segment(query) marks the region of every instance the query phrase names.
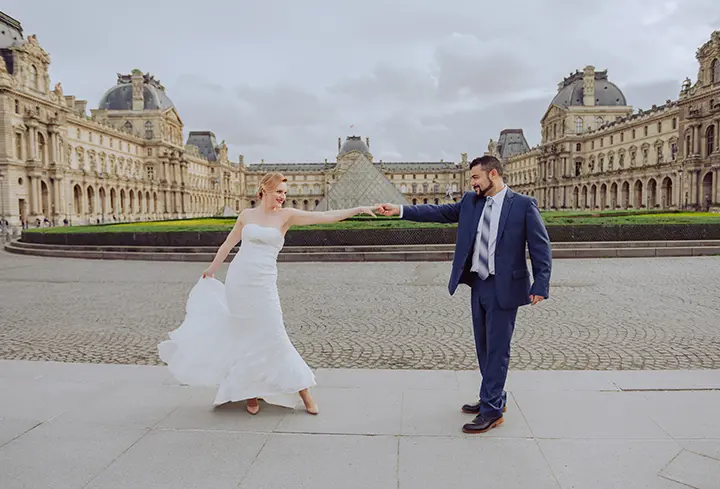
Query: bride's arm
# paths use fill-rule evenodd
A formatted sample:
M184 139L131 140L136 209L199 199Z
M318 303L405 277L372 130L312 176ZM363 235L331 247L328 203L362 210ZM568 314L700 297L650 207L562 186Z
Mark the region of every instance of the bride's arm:
M243 226L244 226L243 211L238 217L234 226L224 242L218 250L213 261L210 266L203 274L203 279L207 276L213 276L213 275L226 259L228 255L241 239Z
M355 207L357 208L319 212L311 212L294 209L285 209L284 211L288 216L285 227L309 225L317 224L338 222L349 218L359 214L366 214L375 217L374 211L377 207Z

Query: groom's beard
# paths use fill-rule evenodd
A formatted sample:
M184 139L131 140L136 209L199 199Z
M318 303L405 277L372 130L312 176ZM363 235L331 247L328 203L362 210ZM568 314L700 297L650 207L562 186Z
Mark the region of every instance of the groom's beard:
M473 188L478 196L483 198L486 194L486 192L492 188L492 183L491 183L485 188L484 188L480 185L473 186Z

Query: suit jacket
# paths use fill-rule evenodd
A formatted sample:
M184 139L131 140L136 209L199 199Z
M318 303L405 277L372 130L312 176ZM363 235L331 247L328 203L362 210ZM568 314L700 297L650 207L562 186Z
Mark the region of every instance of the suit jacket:
M508 188L500 217L495 252L495 283L498 302L502 308L507 309L518 307L530 303L530 294L549 298L549 286L551 271L551 244L535 199L515 192ZM473 192L467 192L460 201L452 204L435 205L423 204L403 207L403 219L420 222L458 223L456 243L452 269L448 288L452 296L460 283L471 285L477 276L470 269L478 225L486 199ZM526 244L530 255L534 281L531 287L526 257Z

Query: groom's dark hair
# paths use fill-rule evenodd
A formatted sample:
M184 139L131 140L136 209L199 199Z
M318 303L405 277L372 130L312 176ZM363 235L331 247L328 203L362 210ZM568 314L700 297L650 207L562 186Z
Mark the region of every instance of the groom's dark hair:
M497 158L491 155L484 155L484 156L476 158L470 163L469 168L471 169L476 166L480 165L482 169L488 172L494 169L498 171L497 172L501 177L503 174L503 165L501 161Z

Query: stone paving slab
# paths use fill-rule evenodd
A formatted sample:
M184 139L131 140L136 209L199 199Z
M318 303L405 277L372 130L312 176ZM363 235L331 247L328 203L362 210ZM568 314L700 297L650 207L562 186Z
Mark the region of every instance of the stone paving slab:
M328 369L317 370L318 387L313 390L321 408L319 416L263 404L258 416L247 415L241 403L213 409L214 388L186 388L168 378L166 368L0 360L0 488L5 489L28 488L232 488L409 488L522 487L567 489L646 488L650 489L717 488L720 472L720 389L711 388L720 371L686 372L563 371L551 372L511 371L508 383L509 401L505 424L484 435L464 435L459 428L472 417L460 413L460 405L476 397L478 373L463 371L384 371ZM617 386L630 382L633 388L628 391ZM689 387L693 374L702 379ZM660 383L670 390L657 390Z
M557 260L553 265L550 299L537 306L520 308L511 351L512 370L663 370L720 369L720 300L720 257L662 258ZM326 264L280 263L278 285L288 333L299 352L313 368L332 368L422 370L473 370L478 368L471 325L468 287L460 287L454 297L447 292L450 263L342 263ZM207 264L65 260L21 256L0 251L0 359L140 365L158 365L157 344L183 321L188 293ZM224 267L217 277L224 279Z

